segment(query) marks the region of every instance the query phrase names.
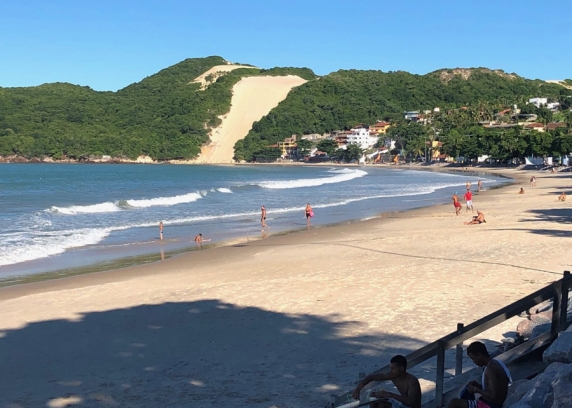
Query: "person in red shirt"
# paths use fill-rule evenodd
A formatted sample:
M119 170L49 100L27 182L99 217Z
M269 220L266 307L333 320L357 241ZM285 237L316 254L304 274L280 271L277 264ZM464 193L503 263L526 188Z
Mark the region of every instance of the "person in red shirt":
M470 190L466 190L468 191L464 194L464 198L466 201L466 211L468 212L470 208L471 212L473 212L472 195L471 191Z

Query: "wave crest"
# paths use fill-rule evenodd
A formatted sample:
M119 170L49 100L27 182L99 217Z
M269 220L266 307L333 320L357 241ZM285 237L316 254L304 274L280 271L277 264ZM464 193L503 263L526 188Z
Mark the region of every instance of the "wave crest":
M130 200L126 200L126 202L129 206L137 208L145 208L155 206L169 206L183 203L187 203L194 202L203 197L200 193L189 193L187 194L168 197L161 197L150 199Z
M114 203L110 202L106 202L104 203L82 206L78 206L62 207L52 206L50 209L51 212L56 213L68 215L84 214L91 213L99 213L114 212L122 210L119 206Z
M263 188L272 189L287 189L318 186L326 184L333 184L347 181L364 176L368 174L366 171L355 169L337 169L329 171L335 174L334 176L308 179L298 179L278 181L267 181L256 184Z

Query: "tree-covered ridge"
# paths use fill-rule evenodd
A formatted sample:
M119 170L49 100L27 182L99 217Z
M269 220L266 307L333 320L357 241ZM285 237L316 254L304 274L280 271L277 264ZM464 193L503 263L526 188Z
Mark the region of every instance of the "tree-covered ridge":
M442 70L423 75L416 75L401 71L395 72L341 70L307 83L292 90L286 99L261 120L255 123L246 138L235 144L235 158L239 160L252 160L266 147L294 134L322 133L351 127L361 123L371 124L378 120L394 120L402 117L403 112L409 110L431 110L435 107L447 109L474 104L484 101L504 106L522 102L533 96L557 97L562 87L556 84L552 84L537 80L529 80L510 74L501 75L496 71L476 69L470 70L470 75L463 75L452 70ZM447 80L443 79L442 72L452 71Z
M237 69L217 78L204 90L193 80L215 66L227 63L222 57L202 58L188 59L115 92L98 92L89 88L63 83L57 83L25 88L0 88L0 155L17 155L28 157L79 158L83 157L108 155L114 157L136 158L140 155L148 155L158 160L195 158L200 152L201 145L207 142L209 129L220 124L219 116L227 113L230 109L233 87L242 77L256 75L284 75L288 74L314 76L310 69L274 68L269 70L251 69Z

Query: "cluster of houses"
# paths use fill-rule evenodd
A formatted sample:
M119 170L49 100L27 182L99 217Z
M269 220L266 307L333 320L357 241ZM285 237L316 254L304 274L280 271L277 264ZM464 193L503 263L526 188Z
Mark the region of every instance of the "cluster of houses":
M301 136L301 139L309 140L316 144L322 140L327 139L334 140L337 144L339 149L346 149L348 145L352 144L357 145L363 150L368 150L373 148L377 143L380 137L384 136L391 125L391 123L383 121L379 121L372 125L360 125L346 131L339 130L328 134L313 134ZM290 138L285 138L283 142L279 142L274 146L280 149L282 158L289 158L297 153L297 136L293 134ZM395 147L395 141L388 139L385 141L386 148L377 149L387 152ZM316 147L310 152L309 157L320 156L324 156L326 153L319 151Z
M372 125L360 125L346 131L342 130L335 131L329 134L317 134L303 135L301 139L309 140L316 144L325 138L336 141L339 149L345 149L352 144L359 146L364 151L371 151L378 142L379 138L384 136L392 125L389 121L378 121ZM523 114L515 104L513 108L509 108L497 113L495 121L479 122L485 128L505 128L521 126L525 129L543 132L567 126L565 122L557 122L544 124L537 121L537 114ZM287 159L297 156L297 136L293 135L272 146L280 149L281 157ZM428 110L422 111L407 111L403 113L405 119L409 121L427 125L430 121L432 114L440 112L440 107L435 107L432 111ZM375 162L395 148L395 141L386 137L383 146L379 147L372 153L363 156L362 160L368 159ZM555 112L561 107L557 101L549 103L547 98L529 98L529 103L539 108L543 106ZM432 160L448 159L439 152L443 144L437 141L427 142ZM307 158L323 157L327 154L320 151L313 147ZM509 123L500 119L507 114L513 122Z
M521 126L525 129L530 130L534 130L540 132L550 131L560 127L565 127L568 125L564 122L554 122L545 124L537 121L538 119L538 115L529 113L522 113L520 109L514 104L513 108L507 108L495 114L496 121L478 122L486 128L507 128ZM560 102L548 102L547 98L538 98L531 98L528 103L532 104L538 108L545 107L553 112L557 112L560 108ZM501 119L504 117L508 118L510 123Z

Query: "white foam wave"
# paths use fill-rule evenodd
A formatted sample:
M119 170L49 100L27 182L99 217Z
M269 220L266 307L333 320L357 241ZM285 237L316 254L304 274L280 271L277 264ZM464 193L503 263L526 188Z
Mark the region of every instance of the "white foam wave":
M62 207L52 206L50 209L51 212L63 214L67 215L71 215L91 213L99 213L114 212L122 210L117 204L110 202L104 202L106 203L94 204L95 205L78 206Z
M338 170L333 170L329 171L337 175L330 177L307 179L298 179L278 181L265 181L257 184L261 187L269 189L288 189L306 187L313 187L328 184L338 183L347 181L367 175L368 173L362 170L352 169L342 169Z
M92 245L96 244L105 238L112 231L109 229L78 229L67 231L57 231L37 233L33 236L20 234L2 242L0 245L0 266L13 264L43 258L62 253L69 249Z
M182 195L167 197L161 197L149 199L140 199L124 200L116 202L108 202L82 206L75 206L63 207L53 206L47 211L67 215L102 213L116 212L131 208L145 208L155 206L169 206L184 203L188 203L196 201L203 197L206 193L202 194L194 192Z
M126 200L126 202L129 206L139 208L145 208L155 206L167 206L185 203L188 203L196 201L203 197L198 193L189 193L187 194L168 197L161 197L150 199L130 200Z
M232 191L228 188L218 188L217 190L222 193L232 193Z

